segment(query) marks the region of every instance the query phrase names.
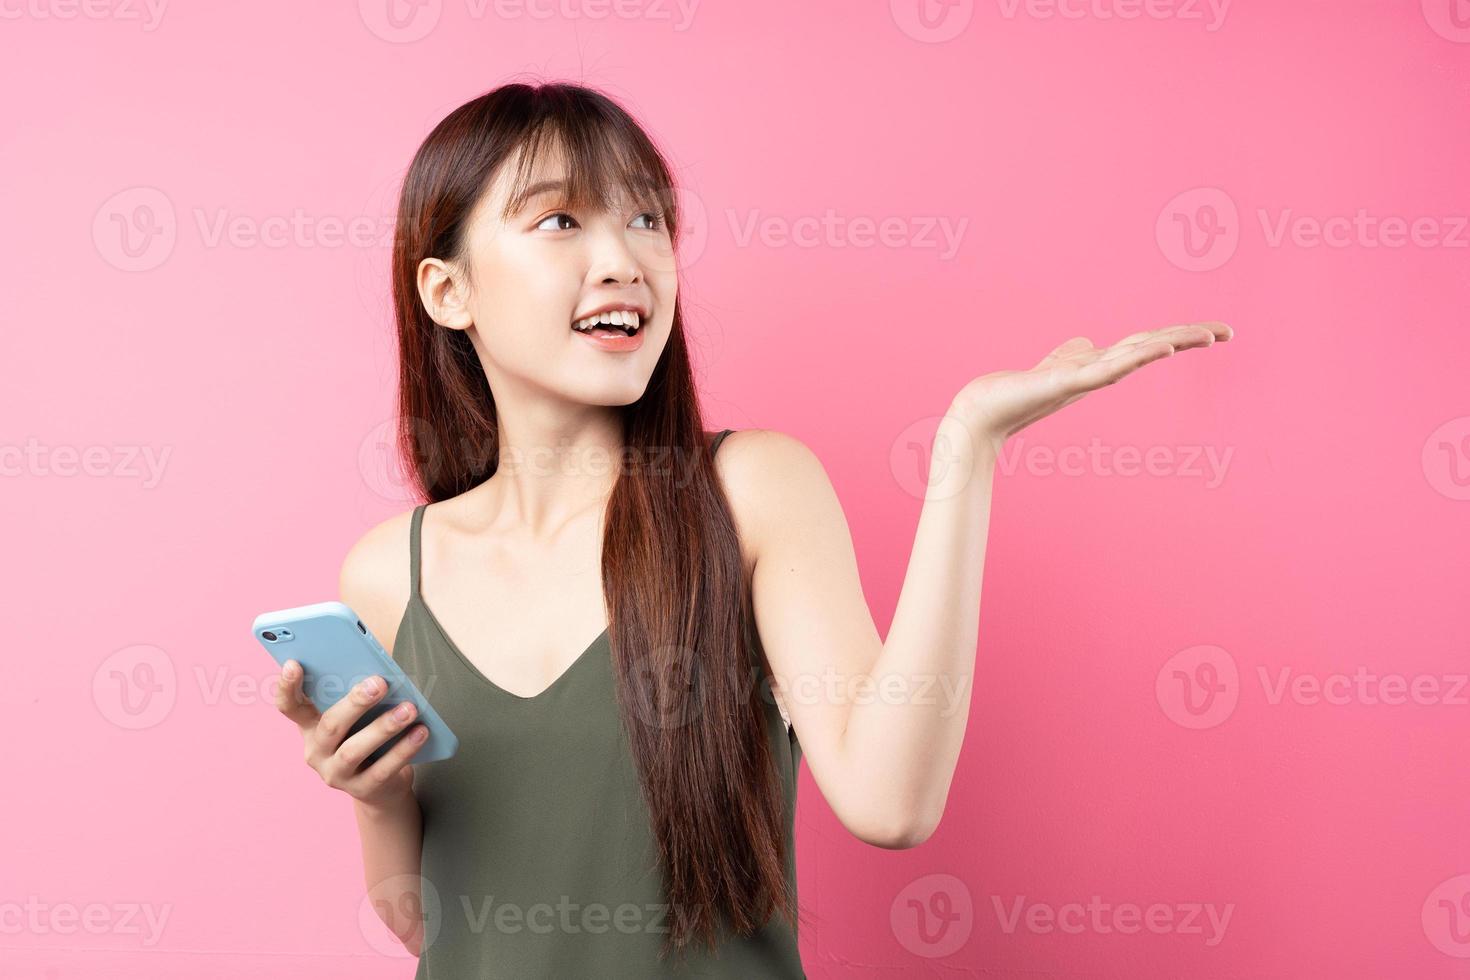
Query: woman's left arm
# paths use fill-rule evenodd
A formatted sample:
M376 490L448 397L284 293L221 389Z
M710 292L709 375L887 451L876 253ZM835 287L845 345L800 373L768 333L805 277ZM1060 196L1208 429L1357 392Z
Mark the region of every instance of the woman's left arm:
M880 639L864 596L846 518L822 464L802 442L771 430L743 430L716 459L743 537L751 541L754 563L752 589L758 631L813 778L837 817L853 835L887 849L912 847L931 836L943 812L966 728L978 635L979 606L995 463L1004 440L1026 426L1147 364L1182 350L1232 338L1226 324L1205 323L1140 332L1100 350L1084 337L1067 341L1028 371L1002 371L974 379L954 397L936 432L929 482L888 638Z

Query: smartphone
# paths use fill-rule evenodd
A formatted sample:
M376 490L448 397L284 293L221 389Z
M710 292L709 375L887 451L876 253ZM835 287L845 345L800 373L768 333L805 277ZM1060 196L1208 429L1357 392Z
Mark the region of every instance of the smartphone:
M348 606L335 600L260 614L254 621L251 632L280 666L293 658L303 669L302 689L322 713L351 691L356 684L373 674L384 678L388 691L364 712L347 733L349 737L398 704L407 701L415 705L417 712L413 724L395 733L363 761L363 769L375 762L415 725L421 722L429 728L426 742L411 759L412 764L430 763L454 756L459 741L421 692Z

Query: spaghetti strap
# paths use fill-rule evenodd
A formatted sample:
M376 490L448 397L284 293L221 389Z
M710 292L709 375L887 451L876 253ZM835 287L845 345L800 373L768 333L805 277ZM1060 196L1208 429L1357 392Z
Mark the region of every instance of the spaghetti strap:
M411 595L418 596L420 588L421 538L421 530L424 510L428 504L421 504L415 507L411 518L410 541Z
M713 456L722 442L733 430L726 428L716 435L711 444L711 455Z

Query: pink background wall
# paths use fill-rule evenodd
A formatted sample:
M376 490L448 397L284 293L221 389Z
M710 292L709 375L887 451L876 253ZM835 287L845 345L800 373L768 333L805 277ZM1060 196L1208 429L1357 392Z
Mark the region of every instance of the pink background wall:
M411 977L414 968L365 910L352 806L301 764L299 734L268 703L273 666L246 631L257 611L334 597L340 557L366 526L410 506L381 446L396 368L384 276L393 188L419 141L447 110L520 72L602 86L649 122L702 210L685 286L712 427L777 427L817 450L846 505L876 620L886 632L920 508L910 454L959 385L988 370L1025 366L1076 333L1105 344L1135 329L1216 317L1236 326L1233 343L1160 363L1013 438L997 475L973 713L943 827L920 849L886 853L847 837L803 772L798 842L801 895L819 923L802 936L808 973L815 977L1470 977L1470 788L1458 763L1470 732L1464 562L1470 542L1469 235L1470 7L1464 1L1243 3L1106 0L892 3L500 3L430 0L390 18L385 3L76 5L31 0L4 6L0 151L4 582L9 672L0 908L3 977Z

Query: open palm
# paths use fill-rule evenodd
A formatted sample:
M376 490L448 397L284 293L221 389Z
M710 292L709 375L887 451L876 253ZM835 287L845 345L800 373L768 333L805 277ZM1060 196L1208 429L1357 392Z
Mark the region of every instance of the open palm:
M1233 338L1233 329L1218 321L1167 327L1130 334L1107 348L1096 348L1087 337L1075 337L1058 346L1030 370L1006 370L983 375L968 383L955 398L955 406L960 410L977 437L987 438L996 449L1009 437L1034 422L1074 402L1093 390L1111 385L1146 364L1172 355L1175 351L1208 346Z

